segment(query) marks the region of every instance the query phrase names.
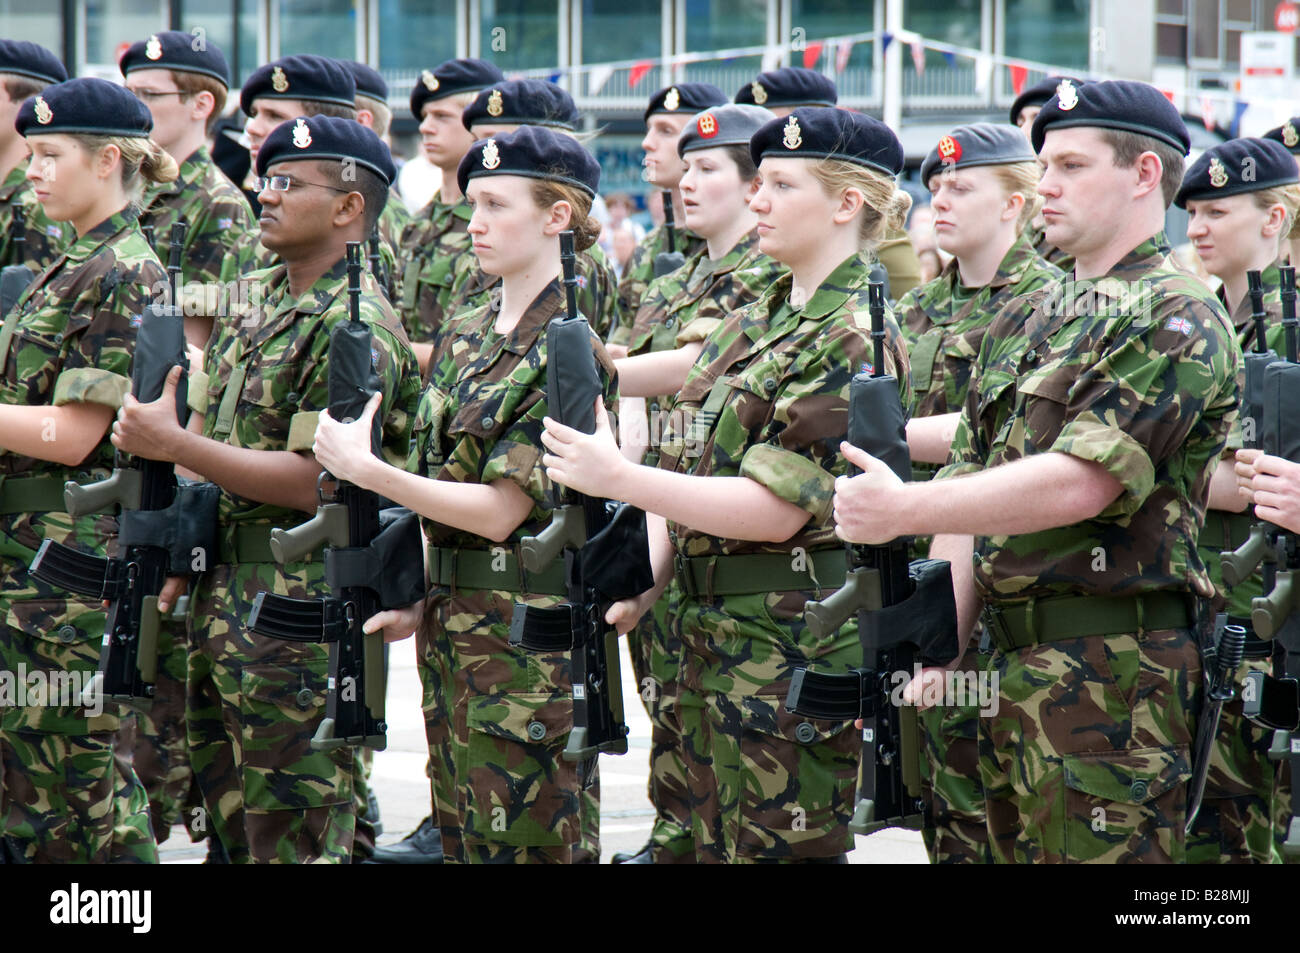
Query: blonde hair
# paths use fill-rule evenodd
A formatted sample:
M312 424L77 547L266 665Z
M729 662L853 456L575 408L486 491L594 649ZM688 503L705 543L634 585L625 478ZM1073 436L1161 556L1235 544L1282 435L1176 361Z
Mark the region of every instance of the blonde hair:
M897 232L903 230L912 201L907 193L898 189L893 178L861 165L841 159L823 159L812 164L812 174L831 197L851 188L861 191L865 200L859 225L859 245L863 250L874 251L888 232Z
M1016 234L1020 235L1028 224L1035 218L1042 206L1043 200L1036 190L1042 174L1041 166L1035 160L995 165L990 167L1005 190L1007 197L1015 193L1022 194L1024 202L1016 224Z
M356 97L356 108L358 112L363 108L371 112L373 119L372 129L381 139L387 134L390 128L392 119L392 112L387 103L379 99L358 93Z
M1294 183L1251 192L1258 210L1266 210L1277 204L1281 204L1285 209L1285 218L1279 236L1280 241L1300 237L1300 224L1297 220L1297 214L1300 210L1300 184Z
M532 182L532 197L540 209L547 209L560 200L569 203L572 213L569 227L573 230L576 250L583 251L593 246L601 233L601 223L589 215L593 199L584 191L578 187L547 179L537 179Z
M103 136L84 134L72 134L72 138L91 155L96 155L109 145L117 146L120 154L121 184L131 204L138 204L142 194L145 182L158 183L170 182L178 178L179 168L174 158L152 139L143 137Z

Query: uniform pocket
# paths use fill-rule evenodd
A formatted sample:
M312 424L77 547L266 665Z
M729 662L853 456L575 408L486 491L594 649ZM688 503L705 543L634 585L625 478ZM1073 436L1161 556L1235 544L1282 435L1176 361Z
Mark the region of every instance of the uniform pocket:
M1185 844L1184 828L1187 803L1187 785L1191 772L1186 750L1178 747L1154 747L1127 751L1066 755L1062 757L1064 824L1063 858L1066 862L1113 863L1119 861L1182 863Z
M553 691L470 698L467 716L468 744L465 755L466 803L464 826L466 837L523 847L559 846L577 843L580 832L580 781L576 764L565 761L561 756L572 728L572 705L570 697Z

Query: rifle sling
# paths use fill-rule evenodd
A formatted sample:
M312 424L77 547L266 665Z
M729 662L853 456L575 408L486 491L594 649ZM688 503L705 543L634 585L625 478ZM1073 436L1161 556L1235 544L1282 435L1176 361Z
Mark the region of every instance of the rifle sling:
M38 476L34 477L0 477L0 514L7 515L25 513L52 512L67 512L64 496L65 479L53 476Z
M1195 625L1196 615L1193 596L1188 593L1169 591L1154 591L1138 595L1113 597L1088 595L1049 597L1011 604L987 603L983 615L994 644L1004 652L1046 643L1099 635L1116 635L1136 632L1183 628Z
M847 566L843 547L806 553L801 556L781 553L740 554L725 556L685 557L678 555L675 560L675 572L678 583L689 597L710 601L722 596L779 592L836 590L844 584Z
M563 563L556 562L540 573L528 573L523 567L514 548L498 547L492 550L484 550L445 548L429 545L426 552L426 563L429 585L458 589L489 590L547 595L567 595Z

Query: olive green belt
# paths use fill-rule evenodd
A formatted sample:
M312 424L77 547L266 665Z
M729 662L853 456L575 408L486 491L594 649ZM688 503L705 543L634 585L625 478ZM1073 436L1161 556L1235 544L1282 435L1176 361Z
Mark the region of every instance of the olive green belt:
M0 478L0 514L11 514L67 511L64 495L65 479L53 476L24 477L15 476Z
M491 550L444 548L429 544L426 551L426 568L429 585L442 587L552 595L563 595L567 593L564 564L556 561L539 574L525 570L514 547L499 546Z
M237 523L221 525L218 532L218 560L220 564L276 563L270 544L270 535L273 527L265 524L242 525Z
M1235 550L1245 543L1251 527L1256 521L1248 512L1234 513L1216 510L1207 510L1205 523L1198 539L1198 547L1222 551Z
M725 556L687 557L678 555L675 560L675 572L678 583L688 596L712 601L719 596L811 590L836 590L844 584L847 566L845 550L816 550L810 553L741 554Z
M1193 625L1195 618L1194 597L1187 593L1159 591L1133 596L1066 596L1032 599L1023 603L986 603L983 615L993 642L1004 652L1040 644L1098 635L1114 635L1145 631L1183 628Z

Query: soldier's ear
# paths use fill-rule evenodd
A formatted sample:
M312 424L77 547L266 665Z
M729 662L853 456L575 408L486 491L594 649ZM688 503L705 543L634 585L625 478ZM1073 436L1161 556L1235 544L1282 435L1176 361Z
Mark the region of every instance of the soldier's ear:
M567 229L574 227L574 218L572 206L565 200L558 200L552 204L547 220L543 226L543 234L547 236L554 236Z
M334 218L334 227L345 228L364 217L365 205L364 197L359 192L353 191L339 197L339 202Z

